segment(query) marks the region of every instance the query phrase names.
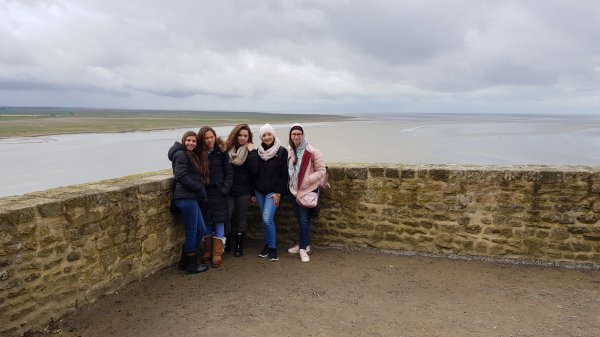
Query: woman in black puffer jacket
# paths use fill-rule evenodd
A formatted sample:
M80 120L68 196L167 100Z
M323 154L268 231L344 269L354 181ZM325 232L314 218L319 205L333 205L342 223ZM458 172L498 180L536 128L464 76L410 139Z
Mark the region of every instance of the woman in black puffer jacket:
M222 140L217 138L217 134L213 128L206 126L200 129L198 133L198 143L197 152L200 158L200 162L205 165L203 178L208 199L207 206L203 210L204 218L207 225L207 233L203 239L203 258L204 263L211 263L213 267L218 267L221 265L225 242L225 223L227 215L227 202L226 197L231 187L233 180L232 168L228 156L223 148L224 144Z
M200 161L197 155L193 152L197 145L197 134L191 130L183 134L181 143L177 142L168 150L168 157L171 162L174 175L174 182L172 198L175 205L182 215L185 231L185 240L182 250L182 255L179 265L180 269L184 269L189 273L199 273L207 270L206 266L198 264L197 253L197 249L200 239L206 230L205 225L198 202L200 199L205 200L207 196L202 178L200 173L201 169Z

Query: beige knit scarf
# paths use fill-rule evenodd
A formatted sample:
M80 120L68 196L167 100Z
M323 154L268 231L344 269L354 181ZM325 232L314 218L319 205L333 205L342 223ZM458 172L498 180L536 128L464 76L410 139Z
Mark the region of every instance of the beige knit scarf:
M234 147L231 148L228 153L230 160L231 164L235 166L239 166L243 165L247 158L248 154L248 150L247 145L243 145L237 149Z

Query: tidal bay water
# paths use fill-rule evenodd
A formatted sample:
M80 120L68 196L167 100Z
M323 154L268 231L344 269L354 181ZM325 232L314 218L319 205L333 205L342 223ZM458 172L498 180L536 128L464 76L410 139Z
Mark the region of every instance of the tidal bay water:
M440 114L404 114L400 115L364 115L350 121L309 123L304 124L306 139L322 151L328 163L342 162L412 164L548 165L578 165L597 166L600 161L600 116L590 115L571 116ZM167 150L187 129L197 131L200 125L184 129L120 133L60 135L37 137L23 137L0 139L0 196L16 195L51 188L170 168L170 163L167 158ZM274 125L278 137L285 143L290 125ZM225 138L232 126L214 128L219 136ZM251 125L257 143L259 125Z

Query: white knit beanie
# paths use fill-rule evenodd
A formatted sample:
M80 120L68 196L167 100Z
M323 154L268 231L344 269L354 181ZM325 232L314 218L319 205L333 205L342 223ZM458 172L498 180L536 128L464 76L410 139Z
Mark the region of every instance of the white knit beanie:
M272 136L275 136L275 131L273 127L268 123L267 123L260 127L259 134L259 136L262 140L262 136L266 133L270 133L274 135Z

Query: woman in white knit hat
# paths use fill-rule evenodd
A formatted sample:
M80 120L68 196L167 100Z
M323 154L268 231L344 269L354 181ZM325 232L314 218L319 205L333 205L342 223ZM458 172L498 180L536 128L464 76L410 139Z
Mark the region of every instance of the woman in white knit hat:
M271 261L278 261L276 241L276 231L274 217L282 196L287 193L288 180L287 151L281 144L280 140L276 136L273 127L268 123L260 127L259 134L261 143L258 147L258 163L254 183L256 199L261 209L263 229L265 240L265 246L258 256L262 258L267 257Z

